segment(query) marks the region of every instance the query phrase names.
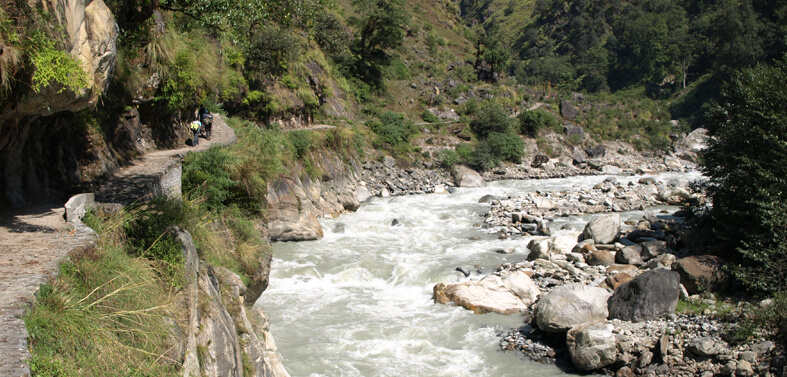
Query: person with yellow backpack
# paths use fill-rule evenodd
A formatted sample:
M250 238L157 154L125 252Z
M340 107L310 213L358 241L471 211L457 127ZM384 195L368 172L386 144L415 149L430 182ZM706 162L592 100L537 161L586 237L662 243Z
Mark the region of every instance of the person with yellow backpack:
M194 137L192 142L192 146L197 146L199 141L199 134L202 127L202 123L198 120L197 120L190 122L190 129L192 130Z

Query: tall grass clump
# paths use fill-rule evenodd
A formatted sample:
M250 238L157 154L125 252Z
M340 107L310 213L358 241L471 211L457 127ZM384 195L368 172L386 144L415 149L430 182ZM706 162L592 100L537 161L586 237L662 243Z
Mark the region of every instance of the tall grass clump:
M169 280L171 276L161 269L161 264L143 256L135 256L129 253L126 244L130 240L126 230L129 223L138 220L136 215L126 211L113 215L89 214L85 221L99 233L97 247L77 250L61 266L58 279L41 287L38 294L38 301L25 318L32 358L30 364L34 376L101 376L114 375L173 376L177 374L179 360L173 360L171 352L169 319L181 316L173 304L174 286Z

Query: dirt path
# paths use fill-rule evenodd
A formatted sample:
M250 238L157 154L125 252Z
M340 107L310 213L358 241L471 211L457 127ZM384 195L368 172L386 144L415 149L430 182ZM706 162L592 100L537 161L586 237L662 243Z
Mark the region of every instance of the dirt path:
M7 377L30 376L30 370L26 361L30 356L27 346L27 333L21 317L32 302L39 287L57 274L59 264L68 253L77 248L89 246L94 242L94 232L82 225L75 226L65 222L63 202L48 205L40 205L19 210L0 213L0 376ZM161 174L164 170L180 161L181 156L190 151L202 151L214 145L232 144L236 139L235 133L220 116L215 115L212 140L200 139L199 146L159 151L144 155L131 165L124 168L97 191L96 198L100 202L128 203L136 200L145 193L147 181Z
M335 126L322 124L317 124L308 127L282 130L285 132L306 131L323 130L332 129L336 128Z

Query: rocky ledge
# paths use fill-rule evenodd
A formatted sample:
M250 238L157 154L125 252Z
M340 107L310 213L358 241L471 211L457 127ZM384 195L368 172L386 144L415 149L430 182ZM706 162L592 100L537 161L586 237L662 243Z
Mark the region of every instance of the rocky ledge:
M718 291L729 286L731 278L722 267L725 262L712 255L690 255L684 246L693 236L682 218L646 212L642 219L626 229L618 213L604 214L588 222L582 231L563 230L552 236L530 237L527 260L502 265L490 275L472 278L455 284L438 283L434 288L435 302L460 305L475 312L522 313L525 318L525 326L501 334L501 349L516 350L537 361L556 364L572 371L605 373L620 376L702 376L725 375L748 376L784 376L784 347L768 341L737 342L732 334L744 317L745 302L719 301L701 290ZM675 314L679 298L701 310L694 314Z

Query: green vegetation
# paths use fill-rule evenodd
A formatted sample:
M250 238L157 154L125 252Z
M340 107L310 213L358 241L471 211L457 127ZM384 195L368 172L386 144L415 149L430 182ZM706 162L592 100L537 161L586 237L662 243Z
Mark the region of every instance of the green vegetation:
M470 126L474 133L484 139L493 133L511 133L515 126L516 120L510 116L509 112L500 103L492 101L488 101L482 103L476 114L476 118L471 122Z
M25 318L33 358L30 363L33 374L39 376L102 375L115 375L174 376L177 372L176 361L169 358L169 330L164 318L173 315L172 297L174 284L166 270L167 263L153 258L131 256L133 248L128 242L140 241L126 234L129 224L146 216L160 217L152 211L135 214L123 211L115 215L89 214L85 221L99 233L99 243L95 249L85 249L71 256L70 260L62 264L57 281L41 287L36 305ZM158 247L154 246L149 256L158 253Z
M541 131L548 130L559 132L559 125L558 121L553 114L543 110L538 109L531 111L522 111L517 117L519 124L521 134L533 138L537 137Z
M704 172L710 179L708 190L713 206L711 214L717 235L735 250L726 256L741 264L735 269L736 275L747 286L758 291L784 293L787 281L787 184L784 179L787 174L787 107L787 62L783 60L773 66L762 65L751 69L745 69L735 75L722 91L722 102L711 110L709 120L716 137L705 154L703 162Z
M388 112L381 114L379 120L374 120L368 123L369 128L378 136L373 144L376 148L391 147L400 147L408 143L411 137L419 132L412 122L405 120L404 114Z

